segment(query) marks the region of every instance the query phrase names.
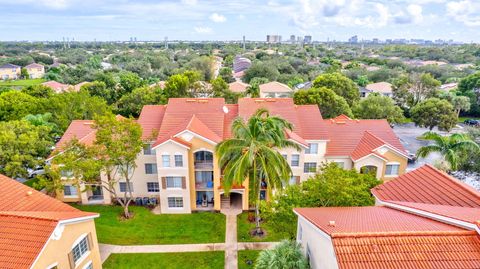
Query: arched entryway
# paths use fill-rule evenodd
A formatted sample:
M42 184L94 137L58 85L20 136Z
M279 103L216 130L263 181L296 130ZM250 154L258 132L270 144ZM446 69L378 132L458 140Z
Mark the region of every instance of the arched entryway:
M379 169L375 166L369 165L367 165L360 168L360 173L365 174L371 174L375 176L377 175L377 170Z
M242 204L242 200L243 196L241 193L233 192L232 192L227 196L225 193L221 194L221 209L241 209L243 208Z

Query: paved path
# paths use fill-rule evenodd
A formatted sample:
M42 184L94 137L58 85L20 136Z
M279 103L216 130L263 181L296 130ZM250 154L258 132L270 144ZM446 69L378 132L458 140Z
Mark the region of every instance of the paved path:
M225 251L225 269L238 269L238 250L260 250L273 248L279 242L237 242L237 215L243 212L239 209L228 209L220 211L226 215L226 234L225 243L188 244L164 245L131 245L127 246L104 244L99 244L102 263L113 253L162 253L185 252L221 251Z

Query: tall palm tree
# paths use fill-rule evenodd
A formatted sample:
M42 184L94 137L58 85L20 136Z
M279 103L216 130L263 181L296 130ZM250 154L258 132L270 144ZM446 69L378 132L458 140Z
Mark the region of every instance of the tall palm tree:
M259 207L262 182L264 182L271 188L281 187L283 183L287 182L291 175L291 171L290 167L285 159L276 149L288 147L299 149L298 145L290 141L286 138L285 131L294 129L292 125L282 118L270 115L266 109L259 109L255 114L251 116L247 122L240 118L235 119L232 124L232 130L233 138L224 141L217 145L216 150L220 166L223 170L223 186L225 193L229 193L233 185L242 185L245 179L249 178L255 197L255 214L257 233L261 233L260 226Z
M449 136L443 136L437 133L433 132L426 132L422 137L427 140L430 140L434 142L433 144L422 147L417 151L417 156L424 158L428 155L433 152L437 152L441 154L452 170L457 170L459 163L459 153L464 152L467 150L471 150L476 151L480 150L480 146L476 142L472 141L469 137L463 134L453 134Z

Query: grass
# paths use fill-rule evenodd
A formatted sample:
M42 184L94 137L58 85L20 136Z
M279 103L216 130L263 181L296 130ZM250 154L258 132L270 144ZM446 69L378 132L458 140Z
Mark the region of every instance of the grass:
M255 262L258 256L261 251L259 250L240 250L242 251L238 251L238 269L253 269L255 264ZM253 263L251 264L247 264L247 261L253 261Z
M39 180L38 178L34 177L34 178L26 180L24 183L26 185L32 188L36 188L34 186L34 184L38 182Z
M23 79L21 80L16 80L0 81L0 86L24 86L24 87L28 86L37 85L42 83L46 81L43 79Z
M458 123L462 123L467 119L469 119L480 120L480 117L459 117L458 119Z
M239 242L276 242L285 239L289 238L288 234L284 233L278 233L273 231L272 223L265 222L261 223L262 229L266 231L266 236L261 238L257 237L250 236L250 231L255 228L255 223L249 222L248 217L248 212L245 212L237 216L237 224L238 228L237 233L237 237Z
M120 254L111 254L103 265L103 269L137 269L157 268L168 269L188 269L192 268L201 269L224 269L224 252L217 251L215 252L199 252L177 253L142 253Z
M123 211L122 207L118 206L88 205L76 205L74 206L84 211L95 212L100 213L100 217L95 220L97 234L100 243L123 245L167 244L211 243L224 242L225 238L225 218L224 214L207 212L187 214L166 214L156 215L150 212L147 208L134 206L129 206L134 215L133 219L125 220L120 220L120 216Z

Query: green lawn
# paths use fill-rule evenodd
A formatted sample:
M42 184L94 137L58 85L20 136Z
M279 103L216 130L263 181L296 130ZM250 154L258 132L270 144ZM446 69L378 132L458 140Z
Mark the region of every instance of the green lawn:
M34 188L34 186L33 185L39 181L39 179L35 177L34 178L26 180L24 183L26 185L32 188Z
M42 83L46 81L43 79L24 79L22 80L16 80L0 81L0 86L26 86L37 85Z
M238 251L238 269L253 269L254 267L255 262L258 256L261 251L259 250L240 250L242 251ZM253 263L249 265L247 262L249 261L252 261Z
M137 269L159 268L166 269L189 269L193 268L200 269L224 269L224 252L217 251L215 252L200 252L178 253L146 253L124 254L111 254L103 265L103 269Z
M237 227L238 225L237 237L239 242L274 242L289 238L288 234L274 232L271 224L267 222L261 223L261 227L267 232L266 236L261 238L255 237L250 236L250 231L255 228L255 223L250 223L248 220L248 214L249 213L245 212L237 216Z
M225 218L224 214L207 212L187 214L165 214L157 215L153 214L147 209L143 207L130 206L130 210L134 213L133 219L125 220L120 220L119 217L123 209L119 206L85 205L74 205L83 211L96 212L100 213L100 217L95 220L97 234L100 243L116 244L121 245L164 244L210 243L224 242L225 238Z

